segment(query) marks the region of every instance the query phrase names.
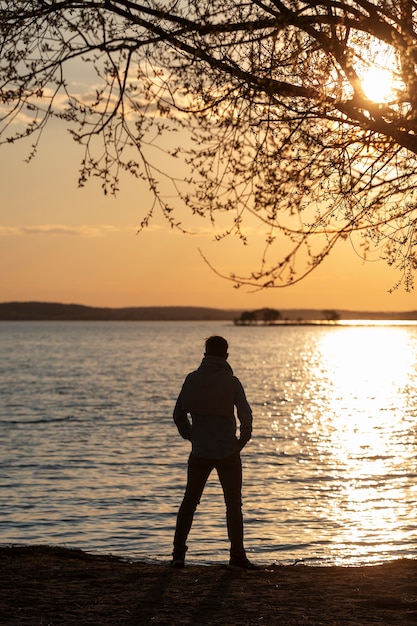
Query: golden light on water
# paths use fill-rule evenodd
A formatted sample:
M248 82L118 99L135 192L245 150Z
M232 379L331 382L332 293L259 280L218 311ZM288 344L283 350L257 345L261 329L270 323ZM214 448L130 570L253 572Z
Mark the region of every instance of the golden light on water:
M372 326L353 329L341 329L324 337L320 345L320 350L330 382L328 389L328 408L332 416L333 440L344 460L368 450L372 450L372 456L387 454L390 448L389 434L392 428L396 427L406 408L402 403L400 391L405 388L410 381L410 374L414 367L414 350L407 332L399 329Z
M326 372L327 382L325 386L327 397L322 440L325 454L331 450L335 460L335 468L343 478L338 486L337 506L330 508L325 515L335 519L335 524L344 520L332 540L341 546L344 542L371 543L377 538L386 537L386 551L395 542L404 540L406 532L402 527L399 512L399 502L407 500L402 490L401 481L392 478L406 471L407 456L398 458L398 444L402 434L409 426L404 421L410 411L406 399L408 395L401 392L409 387L415 367L415 348L406 329L378 326L351 328L338 328L322 337L319 346L322 372ZM409 461L413 458L410 451ZM385 550L380 544L379 550Z
M348 565L379 563L406 554L404 547L414 545L416 536L415 509L417 494L415 451L417 446L415 393L417 377L417 325L410 323L353 320L329 326L280 328L278 333L265 329L264 335L256 334L256 340L262 342L253 378L247 385L248 397L258 397L263 401L255 410L253 454L245 458L246 468L245 498L256 515L256 524L248 527L249 539L280 554L301 560ZM253 332L248 330L248 338L253 341Z

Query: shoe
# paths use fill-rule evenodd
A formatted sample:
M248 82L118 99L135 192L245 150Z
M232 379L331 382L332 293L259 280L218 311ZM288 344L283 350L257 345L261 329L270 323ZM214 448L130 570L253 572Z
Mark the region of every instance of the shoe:
M182 549L176 549L174 548L172 561L171 564L172 567L177 569L186 567L185 566L185 555L188 548L186 547Z
M245 556L243 557L231 557L229 562L228 569L237 571L240 570L258 570L261 568L254 564Z

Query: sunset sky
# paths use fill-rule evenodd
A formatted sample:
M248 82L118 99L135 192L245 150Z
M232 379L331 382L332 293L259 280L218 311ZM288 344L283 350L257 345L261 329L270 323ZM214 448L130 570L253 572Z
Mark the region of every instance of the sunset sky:
M296 308L375 310L391 311L414 310L417 304L417 293L406 294L402 288L390 295L387 291L396 283L397 275L382 262L365 263L357 256L350 243L341 244L323 265L298 285L253 293L244 288L236 290L230 282L219 277L208 267L198 252L198 247L221 273L245 273L256 268L261 244L253 233L250 245L245 248L236 238L215 243L209 221L191 222L184 209L178 208L183 224L195 230L197 234L185 235L171 229L158 217L147 231L137 234L137 228L152 199L145 183L126 179L117 198L105 197L97 181L93 181L83 189L77 189L77 176L82 153L63 128L57 126L48 128L35 160L28 164L23 161L30 149L30 144L16 144L0 148L0 162L2 174L2 198L0 218L1 264L0 301L48 301L112 307L165 305L218 307L232 309L253 309L266 306L279 309Z

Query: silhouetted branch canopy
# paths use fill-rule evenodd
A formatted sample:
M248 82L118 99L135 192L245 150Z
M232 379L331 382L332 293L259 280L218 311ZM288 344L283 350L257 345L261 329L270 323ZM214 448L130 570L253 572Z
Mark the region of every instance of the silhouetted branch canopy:
M66 124L75 141L83 147L79 184L84 185L90 177L99 177L105 193L117 193L122 170L147 181L155 199L141 223L145 228L158 207L172 226L185 229L178 220L173 195L190 211L224 227L215 237L236 236L250 243L246 226L257 222L265 237L265 248L257 268L248 276L229 275L236 286L279 287L298 282L322 262L340 239L351 238L357 252L365 258L374 253L399 270L398 283L411 290L416 266L417 44L416 25L417 3L413 0L333 0L309 2L301 0L147 0L21 1L0 1L0 140L2 144L30 137L33 157L45 127L53 117ZM374 92L366 87L373 78ZM181 163L177 173L171 164Z

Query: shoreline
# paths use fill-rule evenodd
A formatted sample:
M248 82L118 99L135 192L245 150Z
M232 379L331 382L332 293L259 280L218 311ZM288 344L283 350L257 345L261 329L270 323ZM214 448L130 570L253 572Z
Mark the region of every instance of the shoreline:
M0 623L10 626L36 626L43 624L50 626L151 626L250 626L254 625L273 626L361 626L367 625L406 626L417 622L417 559L391 561L381 565L353 566L270 565L255 571L230 572L225 565L190 565L180 570L171 569L168 562L157 564L107 555L90 554L80 550L39 545L0 547Z
M208 322L221 321L228 321L233 323L241 321L242 315L254 313L254 311L244 311L240 308L236 309L221 308L204 306L178 306L174 305L154 306L105 307L89 306L84 304L34 301L10 301L0 303L0 321L204 321ZM417 310L397 311L372 311L339 309L329 310L324 310L316 308L284 308L275 312L280 315L274 321L291 322L296 326L301 322L329 322L353 320L384 321L417 321ZM272 319L261 319L257 321L260 326L271 325ZM252 325L249 323L239 323L235 325Z

